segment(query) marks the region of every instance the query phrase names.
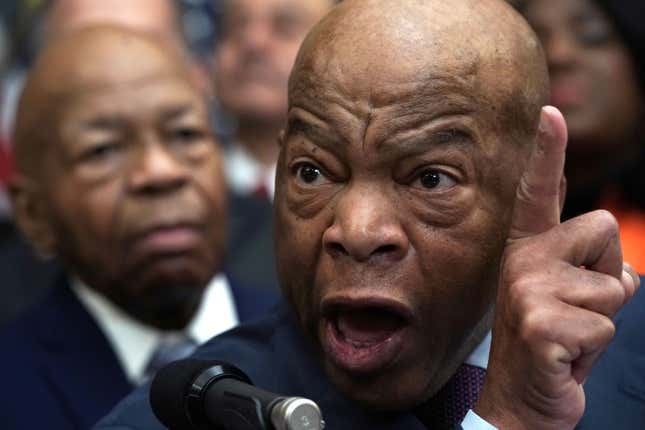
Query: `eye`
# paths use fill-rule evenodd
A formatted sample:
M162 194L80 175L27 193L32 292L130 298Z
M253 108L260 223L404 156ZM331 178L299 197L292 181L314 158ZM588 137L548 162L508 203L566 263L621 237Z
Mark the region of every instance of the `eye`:
M413 184L417 183L423 188L431 190L445 190L454 187L457 183L453 177L445 173L435 169L427 169L420 172L420 173L414 181Z
M612 40L613 35L612 30L609 26L602 22L596 21L591 21L584 24L578 31L576 35L578 40L582 45L592 47L608 45Z
M201 129L194 127L178 127L178 128L171 130L171 136L174 141L181 143L192 143L197 141L202 138L204 134Z
M309 162L302 162L295 165L293 169L297 181L305 185L321 185L330 182L325 175L319 167Z
M105 161L119 153L122 147L118 142L105 142L92 145L91 147L82 152L81 157L80 157L82 161L96 163Z

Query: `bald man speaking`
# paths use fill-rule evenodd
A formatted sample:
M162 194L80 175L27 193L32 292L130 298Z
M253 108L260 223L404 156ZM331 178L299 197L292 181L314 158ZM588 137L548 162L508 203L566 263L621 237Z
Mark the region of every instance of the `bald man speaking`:
M640 281L628 264L623 263L616 222L610 214L599 210L560 224L566 127L560 112L546 105L548 86L542 50L526 23L502 0L346 0L316 26L303 43L290 78L288 123L281 136L275 198L277 267L286 303L270 318L216 338L198 350L196 357L229 361L240 367L259 387L282 394L306 396L319 404L329 429L449 429L461 425L467 429L572 429L584 412L583 380L615 331L610 317L632 296ZM161 429L150 409L145 388L130 396L98 426L102 429Z

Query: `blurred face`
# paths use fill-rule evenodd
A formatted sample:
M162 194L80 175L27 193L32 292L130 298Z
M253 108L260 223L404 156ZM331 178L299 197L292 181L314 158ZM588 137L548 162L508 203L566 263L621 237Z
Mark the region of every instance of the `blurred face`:
M481 95L482 88L498 91L499 80L470 75L472 67L446 66L439 58L429 71L425 57L414 54L404 60L394 58L366 75L370 58L338 53L332 48L309 55L313 59L294 71L290 93L290 108L278 168L276 203L276 242L279 272L284 291L294 306L301 325L319 348L324 367L334 384L348 397L377 409L399 409L411 407L426 399L436 387L438 375L451 371L477 343L467 337L479 328L494 295L498 266L513 200L522 147L497 128L500 122L489 106L500 102ZM419 76L435 76L439 78L420 81Z
M630 55L609 19L592 0L531 0L525 10L525 15L544 45L549 65L551 80L551 102L562 110L567 121L571 138L570 151L583 151L587 153L614 151L621 142L629 143L642 113L643 101Z
M83 280L137 317L157 325L177 328L187 321L201 297L203 289L218 268L224 248L225 216L224 192L219 152L209 130L207 113L203 102L183 77L160 68L143 79L129 77L127 72L113 75L109 84L90 86L65 98L64 108L57 119L59 140L45 164L48 216L56 234L56 247L61 256Z
M326 12L331 6L331 0L233 0L229 2L224 23L223 38L217 48L216 57L215 83L218 98L224 107L243 120L247 119L254 122L282 122L287 108L287 85L288 77L300 44L308 31Z

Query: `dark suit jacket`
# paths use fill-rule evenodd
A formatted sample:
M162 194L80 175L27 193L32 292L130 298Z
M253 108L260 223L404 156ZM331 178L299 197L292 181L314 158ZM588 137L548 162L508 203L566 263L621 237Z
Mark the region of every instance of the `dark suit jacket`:
M0 428L8 430L21 429L88 429L133 388L128 381L108 341L96 323L68 286L65 277L61 277L47 298L40 304L0 331L0 343L3 347L3 352L0 356L0 379L2 386L0 393ZM237 305L240 320L247 320L267 310L277 299L266 294L232 286L233 295Z
M273 232L273 210L272 203L266 198L260 198L252 196L241 196L230 192L229 197L229 226L228 231L227 258L225 264L225 270L227 274L244 285L252 285L257 288L266 291L278 292L279 288L277 278L274 249Z
M62 271L58 262L52 259L46 260L40 259L34 252L23 236L11 222L0 222L0 286L2 293L2 300L0 300L0 326L14 319L20 314L44 299L55 280Z
M625 430L630 429L645 429L645 278L641 278L641 287L634 297L615 318L616 334L607 350L594 367L585 384L587 403L585 414L578 427L579 430L596 429Z
M273 392L285 395L303 396L312 399L320 406L328 429L383 430L418 430L427 428L411 413L370 413L345 399L331 386L315 358L316 354L301 334L286 305L281 304L266 318L255 323L242 326L214 338L199 348L195 355L196 358L217 359L232 363L246 373L257 386ZM148 387L144 386L123 400L112 413L94 428L102 430L155 430L164 428L155 418L148 402Z
M215 338L199 348L195 356L199 358L224 360L233 363L245 372L255 384L267 390L286 395L296 395L310 398L319 403L329 429L368 429L411 430L425 428L411 413L387 415L366 413L342 398L327 381L320 367L312 358L315 354L300 334L286 308L282 305L273 315L258 323L240 327ZM616 317L617 330L615 339L592 372L585 386L587 397L587 410L578 428L582 430L605 430L640 429L645 427L645 284L635 297ZM148 387L142 387L123 400L108 416L97 425L96 430L154 430L163 428L153 415L148 402Z

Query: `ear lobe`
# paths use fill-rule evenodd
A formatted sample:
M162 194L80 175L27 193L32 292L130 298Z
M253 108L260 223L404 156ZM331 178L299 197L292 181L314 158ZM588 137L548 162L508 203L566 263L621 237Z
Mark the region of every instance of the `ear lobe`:
M14 220L21 231L26 237L39 256L43 258L49 258L55 255L56 246L55 235L50 223L50 218L45 201L42 197L40 188L33 180L21 175L14 178L9 187L11 201L13 208Z

